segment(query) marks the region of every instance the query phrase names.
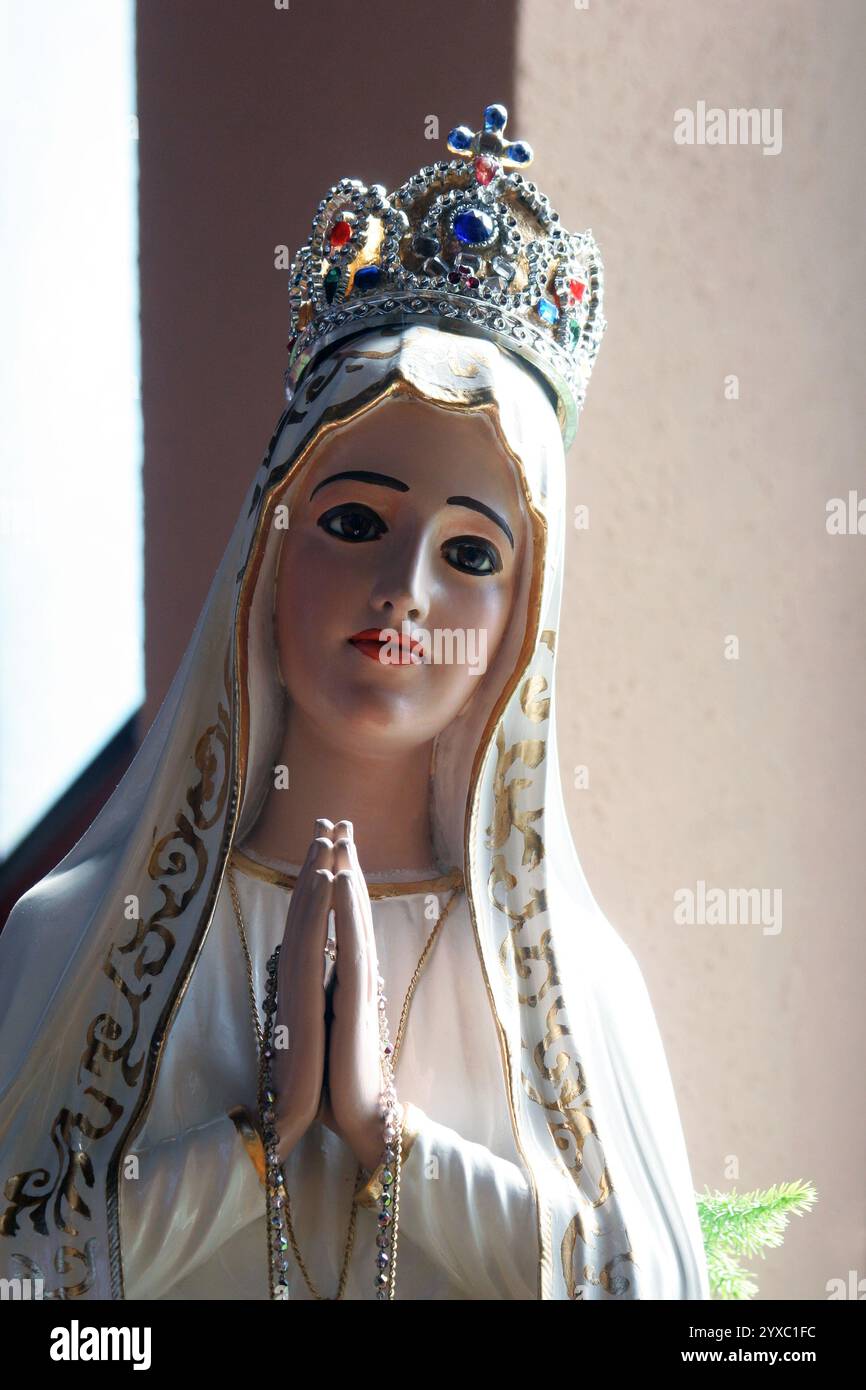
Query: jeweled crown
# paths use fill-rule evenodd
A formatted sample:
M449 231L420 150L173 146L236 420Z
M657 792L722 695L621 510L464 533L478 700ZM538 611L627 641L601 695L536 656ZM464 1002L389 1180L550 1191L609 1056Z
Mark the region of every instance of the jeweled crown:
M505 138L507 109L498 104L486 107L480 131L458 125L448 136L447 149L458 158L425 166L393 192L346 177L333 186L318 206L311 235L291 267L289 361L285 378L289 401L309 363L339 339L369 326L423 319L460 332L488 337L530 363L552 385L565 444L571 443L606 323L603 314L603 264L591 231L568 233L547 199L522 173L534 157L529 144Z

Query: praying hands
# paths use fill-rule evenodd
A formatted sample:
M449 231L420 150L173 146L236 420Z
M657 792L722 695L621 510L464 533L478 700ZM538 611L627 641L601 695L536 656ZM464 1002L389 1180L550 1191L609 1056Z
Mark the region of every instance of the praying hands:
M292 895L278 966L278 986L273 1069L280 1159L283 1163L313 1121L319 1121L338 1135L350 1148L364 1168L371 1171L380 1163L384 1146L383 1123L379 1110L382 1087L378 1007L378 965L369 895L357 855L351 822L320 819ZM325 988L324 969L331 909L335 919L336 965L332 982Z

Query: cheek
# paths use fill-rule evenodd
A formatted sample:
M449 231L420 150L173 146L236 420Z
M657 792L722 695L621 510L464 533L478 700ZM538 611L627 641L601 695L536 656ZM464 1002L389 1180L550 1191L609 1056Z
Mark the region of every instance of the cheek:
M340 595L346 588L341 584L337 565L324 563L316 537L300 531L288 532L285 537L278 570L275 593L275 632L281 669L287 686L306 672L314 672L320 663L329 631L340 619Z
M488 582L480 578L449 585L447 594L443 594L440 610L444 615L441 626L485 632L489 659L501 642L513 606L514 586L513 572L506 580Z
M514 604L515 582L513 573L506 581L488 584L473 578L469 583L450 586L448 595L443 594L436 617L432 614L425 626L464 630L466 634L466 661L430 666L432 680L427 692L436 702L438 719L444 715L446 723L458 713L479 689L479 679L493 665L507 630Z

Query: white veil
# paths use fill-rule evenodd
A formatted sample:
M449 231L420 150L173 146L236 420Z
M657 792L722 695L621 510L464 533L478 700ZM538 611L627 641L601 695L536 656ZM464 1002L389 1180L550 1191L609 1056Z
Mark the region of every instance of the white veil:
M437 740L430 781L436 850L443 867L463 867L479 962L500 1044L504 1098L537 1205L538 1298L708 1298L707 1274L685 1143L659 1031L638 964L593 900L574 850L563 803L556 752L553 684L564 550L565 464L557 413L531 369L489 341L438 323L410 322L368 330L339 344L305 373L256 473L180 668L136 759L102 812L67 858L15 906L0 940L0 1275L44 1278L46 1298L123 1297L118 1191L119 1167L148 1110L166 1038L205 939L231 847L255 821L279 735L281 695L276 677L271 612L278 541L273 507L287 500L321 431L342 428L386 397L421 396L443 409L488 411L520 483L530 519L531 541L510 630L468 709Z

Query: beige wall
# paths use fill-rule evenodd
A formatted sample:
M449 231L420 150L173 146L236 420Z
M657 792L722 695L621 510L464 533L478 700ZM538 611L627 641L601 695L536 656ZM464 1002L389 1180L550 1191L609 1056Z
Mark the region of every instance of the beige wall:
M862 165L865 8L855 0L698 3L693 0L592 0L586 12L555 0L521 4L516 122L540 152L539 179L569 228L592 227L605 256L607 329L571 460L570 502L589 506L589 530L571 532L560 646L559 729L566 786L579 763L588 766L590 788L569 793L575 840L595 895L641 960L667 1046L697 1184L743 1191L784 1180L813 1179L820 1202L758 1266L762 1297L819 1299L829 1278L866 1273L864 1246L863 1022L864 934L864 536L827 536L826 500L866 488L863 463L864 198ZM782 151L767 157L755 146L678 146L673 142L674 110L708 106L782 108ZM673 893L702 879L711 887L781 889L782 931L765 935L760 925L674 925ZM739 377L739 400L724 399L726 375ZM726 635L739 638L739 660L724 659ZM730 1155L738 1161L739 1179L728 1180Z
M592 0L585 11L564 0L450 0L424 12L423 38L396 0L274 10L222 0L144 0L139 19L143 386L146 428L148 713L152 717L177 665L247 485L280 410L287 276L272 267L275 244L300 245L319 197L344 173L393 185L439 149L424 142L424 116L438 114L443 132L499 99L511 108L510 130L536 145L535 175L572 230L592 226L606 259L608 328L571 458L571 503L589 505L590 529L571 532L559 659L560 748L567 789L576 764L588 767L590 788L568 792L576 844L599 902L638 955L660 1018L698 1186L747 1189L797 1177L815 1181L820 1203L758 1267L762 1297L822 1299L828 1278L865 1273L862 1090L862 821L863 537L827 537L826 500L864 486L861 445L863 370L859 354L863 286L862 67L866 12L858 1ZM697 104L782 108L783 152L770 158L754 147L678 147L673 140L674 110ZM781 889L783 929L673 925L673 893L702 879L712 887ZM739 637L739 660L724 660L726 635ZM724 378L738 375L739 400L724 399Z

